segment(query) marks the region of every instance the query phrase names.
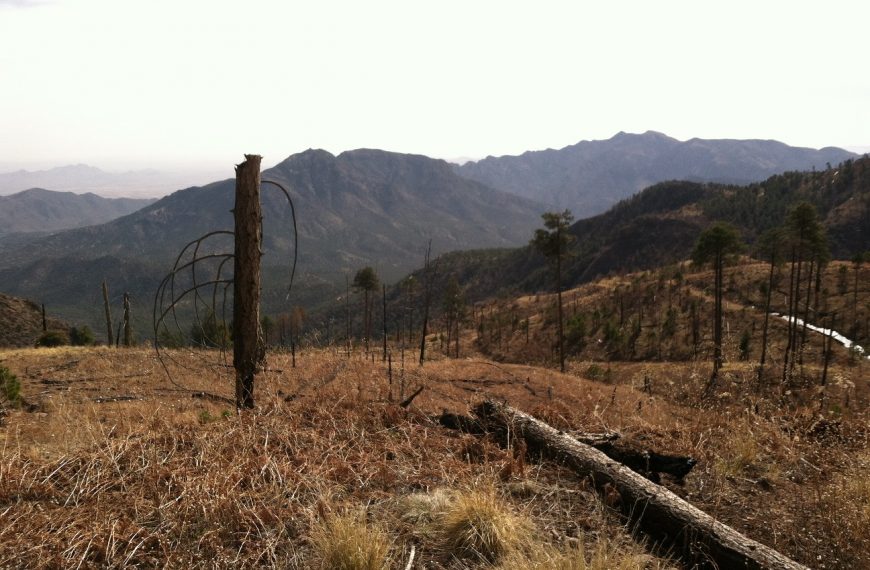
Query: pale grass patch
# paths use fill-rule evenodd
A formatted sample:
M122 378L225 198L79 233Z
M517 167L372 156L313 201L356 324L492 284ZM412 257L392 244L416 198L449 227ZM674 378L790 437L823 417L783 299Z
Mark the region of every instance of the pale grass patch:
M517 514L499 497L492 487L482 487L457 493L444 509L436 524L446 550L457 557L484 562L494 563L513 551L521 550L527 545L535 529L533 524L527 517Z
M845 474L842 480L842 492L840 496L840 500L851 507L853 523L856 529L863 529L863 540L870 543L870 453L865 453L856 458L855 464L851 470Z
M311 532L311 542L314 549L314 555L323 570L379 570L388 567L391 542L387 533L377 525L366 523L364 512L350 512L342 514L330 514L314 526Z
M530 569L551 570L663 570L670 567L664 562L645 553L636 545L600 537L589 548L581 541L575 540L560 549L549 545L538 545L527 553L515 551L508 555L498 567L499 570L525 570Z

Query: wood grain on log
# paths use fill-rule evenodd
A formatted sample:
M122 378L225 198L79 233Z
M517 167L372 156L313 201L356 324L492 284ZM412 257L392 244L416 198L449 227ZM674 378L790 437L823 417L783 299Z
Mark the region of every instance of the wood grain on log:
M765 569L806 570L806 567L793 561L775 550L745 536L685 501L670 491L652 482L601 452L525 413L499 402L487 401L474 408L476 415L490 428L525 440L530 450L535 450L550 458L563 462L579 474L590 476L597 490L609 496L617 492L620 500L613 503L631 520L632 526L686 562L700 568L741 569Z

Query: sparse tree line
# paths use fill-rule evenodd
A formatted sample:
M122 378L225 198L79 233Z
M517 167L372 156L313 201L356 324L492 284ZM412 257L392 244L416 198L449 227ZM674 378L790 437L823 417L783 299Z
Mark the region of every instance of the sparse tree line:
M570 243L558 257L550 253L556 282L554 302L543 307L537 302L532 313L515 303L495 302L482 307L475 322L478 346L485 352L510 357L512 352L521 352L525 358L553 361L564 342L565 353L609 360L681 360L711 358L714 364L708 385L713 388L726 358L726 343L731 356L747 362L756 357L759 388L774 374L770 360L771 322L786 330L784 346L776 354L775 367L783 389L805 377L804 366L811 352L819 370L817 381L824 385L832 352L830 336L808 333L807 323L844 332L850 339L867 341L870 307L860 305L857 299L863 283L861 269L869 254L856 254L849 263L840 262L830 271L831 258L824 228L814 207L805 201L792 208L782 225L765 232L750 251L755 259L769 263L767 278L748 284L738 268L730 269L747 249L735 227L717 222L700 234L693 250L692 280L687 279L686 264L636 276L632 281L619 283L595 307L579 306L576 297L563 305L557 260L570 256ZM725 304L734 299L742 305L736 317L725 318ZM698 281L699 269L711 268L709 279ZM788 322L770 314L775 312L799 317ZM539 230L533 246L546 238L545 230ZM763 320L752 314L757 310L763 311Z

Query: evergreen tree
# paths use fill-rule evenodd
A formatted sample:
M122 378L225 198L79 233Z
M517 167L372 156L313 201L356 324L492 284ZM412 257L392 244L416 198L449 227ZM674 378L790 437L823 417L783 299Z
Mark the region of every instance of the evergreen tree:
M363 319L365 346L367 353L370 347L370 342L372 331L372 308L374 303L373 292L378 288L379 280L377 275L373 268L367 266L356 273L353 283L354 288L363 293L364 299Z
M804 264L818 255L823 246L825 240L823 227L819 221L815 207L807 202L801 202L789 213L784 230L791 252L791 264L789 284L788 314L789 318L789 333L783 361L782 385L784 390L793 369L796 359L793 354L797 348L799 326L797 322L801 294L801 282Z
M575 238L569 231L573 216L567 208L564 212L547 212L542 215L545 228L536 230L530 244L546 257L554 261L555 269L555 281L558 305L558 327L560 370L565 373L564 337L562 299L562 262L569 254L570 247Z
M760 258L766 258L770 262L768 281L764 291L765 295L765 304L760 357L757 378L759 391L761 389L763 380L763 372L766 362L771 298L775 283L776 268L781 258L784 239L783 231L779 229L772 229L764 233L759 240L757 247L757 253Z
M719 222L714 224L700 235L692 254L692 261L699 265L712 263L714 271L714 294L715 298L714 309L713 337L714 345L714 367L708 385L708 391L713 388L717 379L719 370L722 365L722 320L723 316L722 305L723 275L724 266L728 258L742 251L743 245L737 230L731 225Z

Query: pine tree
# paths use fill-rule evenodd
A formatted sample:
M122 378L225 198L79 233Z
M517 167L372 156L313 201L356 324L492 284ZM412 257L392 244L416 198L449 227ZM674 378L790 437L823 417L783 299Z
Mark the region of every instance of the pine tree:
M536 230L530 244L546 257L554 261L555 269L555 281L558 305L558 327L560 370L565 373L564 331L563 327L562 290L562 262L569 254L570 247L575 238L569 231L573 216L567 208L564 212L547 212L542 215L545 228Z
M723 272L725 264L729 257L740 252L744 248L737 230L732 226L721 222L714 224L700 235L692 254L692 261L699 265L712 263L714 271L714 329L713 333L714 349L714 366L707 388L708 392L714 387L722 364L722 323L723 315L722 306Z

